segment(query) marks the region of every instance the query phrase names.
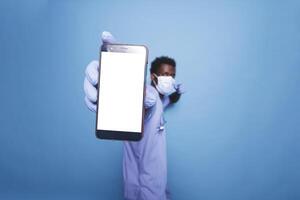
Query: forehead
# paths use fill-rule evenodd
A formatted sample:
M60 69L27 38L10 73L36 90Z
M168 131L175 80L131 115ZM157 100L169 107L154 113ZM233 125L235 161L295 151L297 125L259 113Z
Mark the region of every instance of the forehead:
M176 72L175 66L174 68L172 65L166 64L161 64L158 70L158 73L161 74L169 74L174 75Z

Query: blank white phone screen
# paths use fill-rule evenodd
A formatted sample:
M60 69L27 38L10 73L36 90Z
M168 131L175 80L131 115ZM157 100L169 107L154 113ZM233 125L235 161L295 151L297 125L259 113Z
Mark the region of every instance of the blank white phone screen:
M142 132L142 120L143 102L144 80L146 53L131 53L109 52L101 52L100 76L98 102L98 107L97 130L110 130L115 131L138 132Z

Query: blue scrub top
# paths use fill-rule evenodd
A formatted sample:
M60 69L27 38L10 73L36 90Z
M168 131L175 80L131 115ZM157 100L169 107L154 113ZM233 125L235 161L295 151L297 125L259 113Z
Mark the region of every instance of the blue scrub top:
M151 85L146 85L146 92L144 104L146 111L145 113L143 138L138 142L134 142L124 141L123 168L124 194L125 199L148 200L164 200L169 199L167 188L167 167L166 144L165 120L163 114L165 109L170 103L168 96L161 97L155 88Z

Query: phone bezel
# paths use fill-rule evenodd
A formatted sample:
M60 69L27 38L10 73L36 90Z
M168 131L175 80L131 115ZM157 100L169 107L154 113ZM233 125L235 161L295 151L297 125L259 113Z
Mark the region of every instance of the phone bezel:
M100 106L97 106L96 114L96 125L95 127L96 137L100 139L119 140L138 141L142 139L144 130L144 121L145 109L143 105L142 112L141 132L116 131L114 130L103 130L101 129L97 130L98 114L98 107ZM146 53L145 58L144 72L143 101L144 102L145 97L145 93L146 77L147 73L146 69L148 62L148 50L147 46L143 45L127 44L121 44L117 43L119 44L104 44L102 45L100 50L99 65L99 79L98 84L99 82L100 84L101 74L101 53L104 52L114 52L133 53L139 51L141 47L144 48ZM99 84L97 86L97 97L99 97ZM98 105L99 98L97 98L97 105Z

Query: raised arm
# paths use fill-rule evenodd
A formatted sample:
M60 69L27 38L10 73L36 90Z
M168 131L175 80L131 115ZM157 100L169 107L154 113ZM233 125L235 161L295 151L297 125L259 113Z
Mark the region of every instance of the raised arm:
M84 98L86 106L93 112L96 112L97 108L96 101L97 103L97 86L99 77L99 61L95 60L89 63L86 68L85 73L84 86L85 98ZM104 31L101 36L102 44L116 43L115 42L115 40L111 33Z

